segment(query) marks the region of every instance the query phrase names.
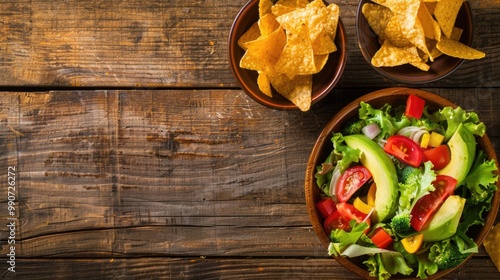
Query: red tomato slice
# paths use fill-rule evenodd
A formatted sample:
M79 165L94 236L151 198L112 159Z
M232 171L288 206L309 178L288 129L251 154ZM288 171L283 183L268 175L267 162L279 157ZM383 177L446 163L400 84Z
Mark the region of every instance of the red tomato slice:
M395 157L404 163L414 167L418 167L422 163L423 159L423 153L418 144L409 138L401 135L393 135L388 138L386 143L384 147L385 152Z
M345 202L365 183L373 176L368 169L362 166L354 166L347 169L342 175L338 182L336 190L337 197L340 202Z
M324 226L325 230L329 235L334 229L341 229L346 231L350 231L349 221L346 221L341 215L338 211L334 211L331 215L328 216L324 222Z
M371 238L370 238L375 245L379 248L385 249L390 246L393 242L393 241L392 237L382 228L381 227L377 228Z
M433 215L439 208L442 204L454 191L457 184L457 180L452 177L445 175L437 175L436 179L433 183L435 190L419 199L412 209L411 214L411 225L416 231L420 231L425 227L426 223Z
M349 222L353 219L356 220L357 223L361 223L367 220L367 214L362 213L362 212L355 208L352 204L346 203L339 203L335 206L337 207L337 211L345 220Z
M413 95L409 95L406 103L405 116L409 118L413 118L420 119L423 113L425 105L425 100L417 96Z
M324 198L315 203L317 209L321 214L323 218L326 218L330 216L336 209L335 202L330 198Z
M451 159L451 156L450 151L447 145L441 145L437 147L423 151L424 155L425 161L431 161L434 166L434 168L432 169L438 170L442 169L447 166Z

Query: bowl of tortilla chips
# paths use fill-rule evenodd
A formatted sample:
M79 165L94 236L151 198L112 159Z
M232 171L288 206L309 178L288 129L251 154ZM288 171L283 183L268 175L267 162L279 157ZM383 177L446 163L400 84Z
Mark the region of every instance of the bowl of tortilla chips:
M395 81L408 84L420 84L436 81L445 77L454 72L465 60L482 59L486 54L471 47L473 35L473 27L471 10L467 1L459 0L428 1L420 0L399 1L395 0L363 0L359 3L356 21L358 43L364 57L371 66L382 75Z
M245 93L260 104L274 109L307 111L316 103L330 93L339 80L344 69L347 58L345 29L339 17L339 6L319 0L310 1L282 0L277 1L265 0L251 0L244 5L235 18L229 34L229 62L234 76Z

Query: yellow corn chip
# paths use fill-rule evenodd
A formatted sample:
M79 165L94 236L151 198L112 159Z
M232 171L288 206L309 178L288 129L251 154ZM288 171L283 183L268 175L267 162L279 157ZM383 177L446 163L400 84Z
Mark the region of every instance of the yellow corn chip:
M496 224L490 231L485 238L483 242L484 247L487 253L499 271L500 271L500 249L498 245L500 241L500 225Z
M427 8L427 7L424 2L421 2L418 12L417 16L423 28L425 37L427 38L434 39L438 40L438 35L440 38L441 31L438 24L432 17Z
M244 45L248 42L258 39L261 35L259 27L257 22L255 22L238 40L238 44L242 49L247 50L247 47Z
M275 68L276 72L286 74L291 79L296 75L300 75L313 74L317 72L315 67L314 54L308 34L308 30L306 26L302 26L296 31L286 31L287 42L280 56Z
M378 35L380 39L385 40L386 37L384 31L391 18L393 17L393 12L388 8L384 6L371 3L365 3L362 8L362 12L373 31Z
M326 63L329 57L329 55L327 54L322 54L320 55L314 55L314 59L315 63L316 72L320 72L322 70Z
M388 8L395 14L402 16L405 20L400 23L403 29L410 29L414 26L420 4L420 0L374 0L373 2L377 3L384 6Z
M327 14L324 23L324 28L326 32L330 37L333 41L335 39L339 20L340 11L339 6L334 4L331 4L326 7L327 11Z
M412 43L408 40L401 27L400 22L402 20L402 16L400 15L394 15L388 22L386 27L383 32L385 35L387 40L389 40L393 46L402 47L408 47L412 45Z
M267 13L267 14L261 17L258 21L259 28L260 30L261 36L266 36L270 34L279 28L280 24L276 21L276 17L271 13Z
M404 29L403 27L402 31L406 38L414 45L419 49L429 56L430 61L433 61L433 58L427 48L425 36L424 31L422 25L418 19L418 18L415 20L415 24L413 28L409 29Z
M463 0L440 0L437 4L434 11L434 15L437 21L446 37L450 38L457 16L461 6L462 6Z
M435 9L438 1L432 2L428 2L424 1L426 6L428 10L431 15L434 14Z
M270 78L271 84L275 90L289 100L294 104L302 111L308 111L310 107L311 102L312 80L312 75L296 75L293 79L289 79L286 75L280 75L271 77Z
M260 71L257 79L257 83L260 90L266 95L270 97L272 97L272 93L270 81L266 73Z
M331 37L327 34L325 30L322 30L320 33L312 43L313 53L316 55L324 54L328 54L333 52L337 50L336 46Z
M324 28L324 23L327 16L327 10L319 7L324 7L324 3L320 0L315 0L305 7L307 8L298 9L278 17L276 19L285 30L292 32L297 32L304 26L306 26L308 30L306 31L309 35L311 41L314 41L318 35Z
M278 0L280 1L276 2L271 9L273 14L277 17L293 11L297 9L297 1L295 0Z
M259 18L261 18L265 15L272 12L271 9L273 5L273 2L270 0L260 0L259 3L258 7L259 9Z
M282 52L285 47L287 40L284 30L280 27L277 30L267 36L246 43L247 49L240 62L240 67L265 72L272 72L276 64L279 60Z
M485 53L470 47L460 42L449 39L443 36L439 42L437 42L436 47L443 53L450 56L465 59L480 59L485 57Z
M397 66L409 63L420 62L422 61L419 57L404 49L396 47L390 44L390 42L386 40L382 46L375 54L372 58L371 63L376 67L390 67Z

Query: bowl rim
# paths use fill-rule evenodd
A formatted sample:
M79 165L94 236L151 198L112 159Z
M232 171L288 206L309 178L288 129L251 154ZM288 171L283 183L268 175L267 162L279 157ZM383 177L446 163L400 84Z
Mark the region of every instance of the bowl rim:
M324 230L320 215L315 208L316 199L319 197L320 191L316 184L314 177L316 170L316 166L322 162L325 149L331 149L331 144L328 143L335 128L340 126L344 121L353 116L357 115L360 102L363 101L369 103L376 100L398 96L402 98L412 94L416 95L427 100L431 99L433 103L443 106L447 106L458 107L458 105L443 97L434 93L425 90L403 87L393 87L378 90L368 93L352 101L338 112L325 126L320 133L313 147L308 160L305 175L305 182L304 187L307 212L315 234L326 249L330 242L328 237ZM492 200L491 208L485 217L485 224L474 238L477 245L480 246L491 229L497 216L500 204L500 180L496 182L497 188ZM366 279L370 278L368 271L353 263L350 258L333 256L334 259L346 268L357 275ZM498 167L498 160L493 146L486 133L481 137L476 136L476 140L488 156L489 159L493 159ZM428 279L437 279L453 271L460 266L466 263L474 254L472 254L458 266L454 268L446 270L440 270L436 273L428 277Z
M239 59L235 53L237 48L237 38L235 38L237 32L236 26L245 21L243 17L250 9L257 7L259 1L249 0L244 4L235 17L231 25L228 38L228 54L229 64L233 76L243 91L256 102L262 105L273 109L282 110L300 110L297 106L277 93L278 96L269 97L261 92L255 92L251 90L242 77L241 71L251 71L255 72L254 70L242 69L239 66ZM338 64L338 70L331 76L331 80L326 87L322 87L319 91L311 93L311 107L327 96L334 88L338 83L341 78L346 66L348 58L347 45L348 40L346 30L341 18L339 17L335 42L337 47L336 51L330 54L326 65L334 65ZM314 89L315 76L319 73L313 75L313 91ZM332 61L332 54L338 58ZM276 102L276 99L282 100L285 103ZM323 71L327 69L326 66L321 70Z
M443 79L456 71L465 61L465 59L456 58L445 56L448 60L452 62L451 67L447 70L428 78L414 79L407 79L403 76L392 73L393 72L405 72L401 71L410 69L421 75L427 74L425 71L419 72L416 71L421 71L414 67L407 64L393 67L376 67L371 64L371 57L366 47L362 42L367 40L363 40L361 34L362 24L367 25L371 32L376 36L369 26L361 11L362 7L365 3L375 3L370 0L361 0L358 5L356 15L355 26L357 43L362 55L368 64L381 75L394 81L411 85L416 85L434 82ZM461 38L461 42L465 43L466 45L471 46L474 38L474 25L472 11L468 2L464 0L459 13L463 13L465 17L470 19L470 29L467 34L468 36ZM391 68L396 70L398 71L391 71ZM437 57L439 58L443 59L443 57ZM430 74L426 76L431 76Z

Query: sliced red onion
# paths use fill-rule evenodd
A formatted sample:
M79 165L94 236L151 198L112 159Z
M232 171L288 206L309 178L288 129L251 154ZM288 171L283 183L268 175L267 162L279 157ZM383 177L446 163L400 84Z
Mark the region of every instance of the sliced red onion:
M337 164L333 172L332 177L330 183L329 190L329 194L335 202L339 202L337 196L336 191L338 183L340 179L341 175L340 169L338 164Z
M374 139L381 131L380 127L375 123L371 123L362 128L362 130L361 130L364 135L371 139Z

